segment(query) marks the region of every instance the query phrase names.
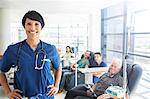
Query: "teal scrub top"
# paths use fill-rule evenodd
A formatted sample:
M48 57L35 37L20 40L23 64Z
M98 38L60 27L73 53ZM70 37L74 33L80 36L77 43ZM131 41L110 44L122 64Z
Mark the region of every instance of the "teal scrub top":
M55 46L41 41L40 42L35 50L34 50L29 46L25 40L24 41L17 43L13 45L8 46L8 47L3 56L2 64L1 68L0 68L2 72L7 72L9 71L11 67L17 67L15 74L14 81L14 88L18 89L22 91L23 96L28 97L36 96L36 95L40 94L44 94L46 95L49 89L48 90L47 86L54 84L53 75L52 77L51 70L51 64L55 70L59 69L60 63L60 59ZM39 56L37 60L37 65L41 65L44 60L44 62L43 69L35 69L36 63L36 56L39 51L41 51L41 49L43 49L46 55L46 57L45 59L41 59L44 58L44 53L41 53L37 56ZM49 97L48 99L52 99L55 97L51 96L53 97ZM18 48L20 48L19 53L18 52ZM43 99L45 98L41 98L39 99ZM18 58L18 63L17 61ZM19 66L16 66L17 65Z

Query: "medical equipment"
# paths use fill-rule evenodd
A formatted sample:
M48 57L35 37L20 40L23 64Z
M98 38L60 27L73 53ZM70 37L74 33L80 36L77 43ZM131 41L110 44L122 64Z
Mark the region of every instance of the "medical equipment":
M122 87L116 86L111 86L107 88L105 92L108 94L109 94L114 97L121 98L125 97L124 96L124 89Z
M39 70L43 69L43 67L45 63L45 61L51 62L50 61L49 59L46 59L46 52L43 48L43 44L41 40L40 39L41 49L36 53L35 62L35 69ZM18 49L17 54L17 65L13 67L17 68L15 70L15 71L19 71L19 64L20 52L22 45L23 42L21 42Z
M46 53L44 49L43 48L43 44L41 40L40 39L41 48L36 54L35 65L35 69L39 70L43 69L43 67L45 63L45 61L47 61L46 57Z
M42 46L42 42L41 43L41 47L42 47L41 50L38 51L36 55L35 64L35 69L40 70L41 68L42 70L45 63L45 61L48 61L48 59L46 59L46 53ZM40 55L41 55L41 56L40 57ZM49 59L49 61L50 61L50 60Z

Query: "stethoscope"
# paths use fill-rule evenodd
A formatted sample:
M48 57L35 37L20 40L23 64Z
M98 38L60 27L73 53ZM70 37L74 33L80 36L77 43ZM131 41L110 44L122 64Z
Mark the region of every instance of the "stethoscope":
M45 62L46 60L47 62L46 55L46 51L44 50L42 41L40 39L41 49L36 53L35 64L35 69L39 70L43 69ZM40 55L42 54L43 56L44 54L43 59L38 60ZM41 64L39 66L38 61L41 61Z
M51 62L50 61L49 59L46 59L46 52L43 47L43 43L40 39L41 49L36 52L35 60L34 65L35 63L35 67L33 67L37 70L39 70L43 69L45 62L47 61ZM24 42L21 42L18 48L17 55L17 65L15 65L15 71L19 71L19 63L20 53L23 43ZM43 56L42 59L40 58L41 54ZM39 63L40 61L40 65Z
M47 54L46 53L46 52L43 47L43 43L40 39L40 42L41 48L36 52L34 65L35 65L34 69L36 70L42 70L46 61L51 62L50 59L46 59ZM19 63L19 59L21 55L20 53L21 51L22 46L24 42L21 42L18 48L17 53L17 63L18 64L14 65L15 70L14 68L14 74L17 75L18 70L19 72L20 67ZM40 99L41 94L38 94L36 97L30 98L28 99ZM45 74L41 71L42 74L40 75L44 75L42 77L43 79ZM45 84L46 86L46 81ZM39 63L40 61L40 65Z

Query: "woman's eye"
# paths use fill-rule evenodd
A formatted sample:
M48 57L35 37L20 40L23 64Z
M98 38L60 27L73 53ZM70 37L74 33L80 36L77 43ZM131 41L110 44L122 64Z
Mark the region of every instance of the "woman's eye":
M37 26L40 24L36 23L34 24Z
M31 23L27 23L27 25L31 25Z

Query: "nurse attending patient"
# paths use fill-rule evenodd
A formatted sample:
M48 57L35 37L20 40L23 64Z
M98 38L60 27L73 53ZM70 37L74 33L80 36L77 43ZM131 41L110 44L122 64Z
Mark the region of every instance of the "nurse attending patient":
M40 13L36 11L32 10L33 11L29 11L23 16L22 23L23 27L24 27L27 38L24 40L20 42L13 45L8 46L3 56L2 63L2 65L0 69L0 82L6 95L11 99L20 99L24 97L26 97L30 99L54 99L54 95L58 92L61 75L60 59L55 46L44 42L40 40L40 37L41 31L45 25L44 20ZM11 89L7 80L5 73L9 71L11 67L15 67L14 84L14 89ZM56 71L54 74L54 80L51 72L51 64Z

